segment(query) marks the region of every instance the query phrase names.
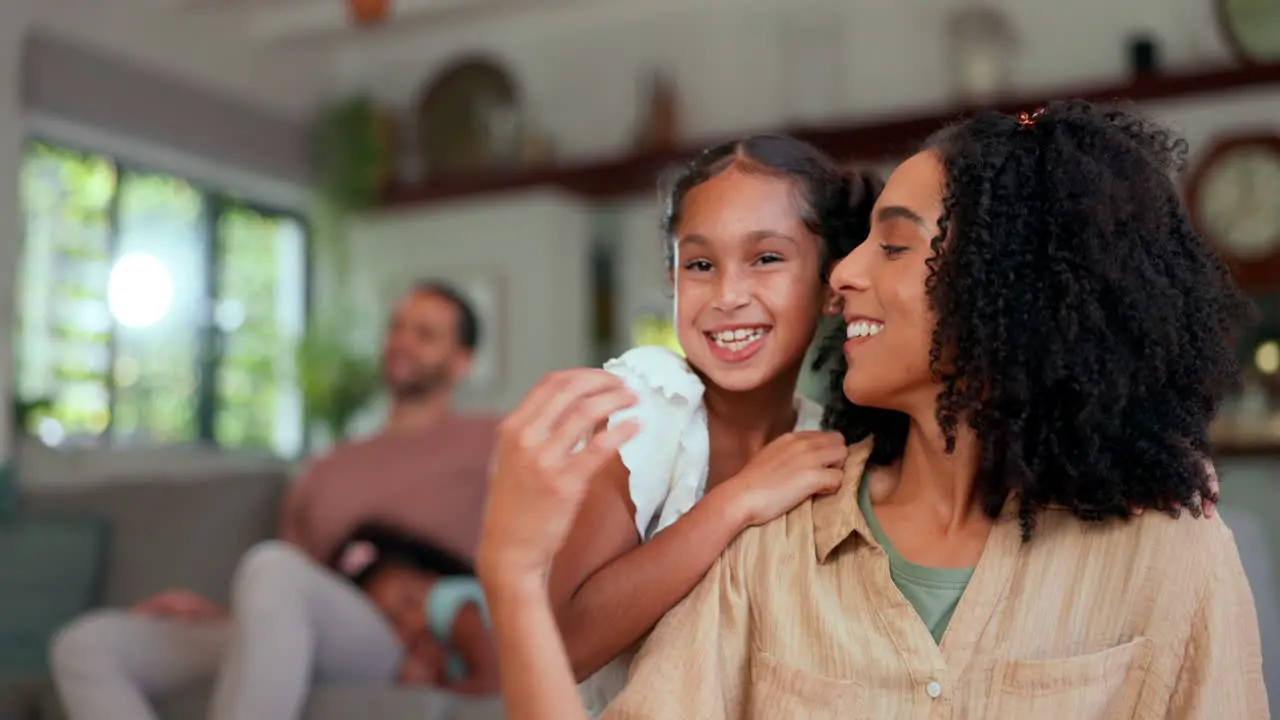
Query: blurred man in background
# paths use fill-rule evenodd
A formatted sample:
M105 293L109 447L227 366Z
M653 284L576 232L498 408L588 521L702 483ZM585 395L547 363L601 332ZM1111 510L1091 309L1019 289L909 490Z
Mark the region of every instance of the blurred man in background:
M60 631L50 652L56 684L71 720L139 720L156 717L147 697L216 676L209 717L219 720L284 720L300 716L311 682L391 683L399 670L403 651L390 626L356 587L324 566L336 548L359 524L374 521L396 526L469 560L475 553L496 419L454 415L453 393L471 369L480 331L474 311L461 295L444 283L421 282L403 296L394 311L386 336L381 363L392 405L384 428L371 438L340 446L314 463L286 496L277 540L263 542L245 554L234 578L229 609L185 590L170 590L128 610L102 610L84 616Z

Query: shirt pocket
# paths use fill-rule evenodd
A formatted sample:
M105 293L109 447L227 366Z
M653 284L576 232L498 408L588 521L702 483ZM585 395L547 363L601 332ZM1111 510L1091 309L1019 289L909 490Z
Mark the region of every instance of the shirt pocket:
M1149 638L1137 638L1125 644L1092 654L1054 660L1007 660L998 662L994 668L993 693L986 717L1080 720L1128 720L1137 714L1139 697L1153 656L1154 642Z
M862 686L854 681L830 678L792 667L761 651L755 651L751 660L751 680L748 690L748 711L745 716L763 720L801 718L817 720L856 717L861 706Z

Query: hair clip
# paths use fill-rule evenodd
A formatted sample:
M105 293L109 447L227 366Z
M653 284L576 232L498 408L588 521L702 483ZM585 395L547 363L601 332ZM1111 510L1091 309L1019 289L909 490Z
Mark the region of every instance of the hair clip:
M1020 128L1027 128L1032 127L1044 116L1046 109L1043 106L1030 113L1024 111L1019 113L1017 117L1018 124Z
M343 551L338 563L340 571L351 577L358 575L378 560L378 549L371 543L367 541L357 541L348 545Z

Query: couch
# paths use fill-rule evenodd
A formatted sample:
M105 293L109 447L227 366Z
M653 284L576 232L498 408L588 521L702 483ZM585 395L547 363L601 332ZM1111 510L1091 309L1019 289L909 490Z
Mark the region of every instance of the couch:
M39 528L76 527L82 540L100 526L104 540L97 557L82 564L96 565L94 577L79 578L80 586L92 585L91 606L127 606L168 587L186 587L224 603L238 558L255 543L272 535L288 477L285 468L177 477L169 475L97 479L87 484L40 482L22 488L17 519ZM463 698L426 689L354 687L317 687L309 701L304 720L348 720L352 718L498 720L503 717L500 701ZM0 678L0 720L61 720L64 716L45 672ZM162 720L204 720L209 687L205 684L154 700ZM22 593L20 588L0 588L0 592ZM32 547L27 554L46 553Z

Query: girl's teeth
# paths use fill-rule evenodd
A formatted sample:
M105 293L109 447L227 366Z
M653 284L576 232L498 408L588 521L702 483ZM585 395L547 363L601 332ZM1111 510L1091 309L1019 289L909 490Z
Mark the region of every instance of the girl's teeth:
M721 332L713 334L712 339L718 346L733 350L741 350L765 335L768 330L761 328L753 329L739 329Z

